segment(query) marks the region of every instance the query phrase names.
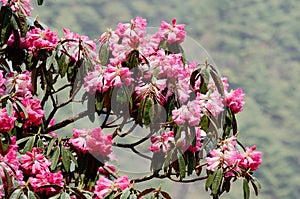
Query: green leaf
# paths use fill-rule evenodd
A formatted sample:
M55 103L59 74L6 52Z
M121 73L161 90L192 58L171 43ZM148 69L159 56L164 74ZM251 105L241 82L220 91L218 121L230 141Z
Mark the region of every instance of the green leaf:
M206 181L205 188L207 191L209 187L210 188L216 175L218 170L213 171L215 172L209 174L207 180Z
M73 162L76 168L77 166L78 168L78 163L75 157L70 150L66 150L68 154L69 158L70 157Z
M139 198L152 192L157 189L153 188L149 188L144 190L138 195L138 199Z
M26 17L24 13L20 11L17 12L18 16L17 18L14 14L14 20L15 18L18 23L18 25L21 35L22 38L25 38L28 30L28 26Z
M64 192L62 192L60 196L60 199L70 199L70 195L68 193Z
M180 179L181 181L184 177L185 179L186 172L186 168L185 161L183 155L179 152L178 151L177 155L179 166L180 175Z
M9 196L8 198L11 199L19 199L21 194L23 193L22 189L15 189Z
M52 163L50 167L51 170L55 170L56 166L57 166L60 155L60 147L58 146L56 146L54 150L53 154L51 158L51 161Z
M33 192L30 190L28 190L28 199L36 199L36 197L34 193L35 192Z
M170 195L166 192L164 191L162 191L160 192L165 199L172 199Z
M24 113L25 119L28 119L28 114L26 109L23 105L19 100L16 100L16 103L17 105L22 111Z
M108 45L109 43L107 42L103 44L102 44L99 50L99 58L101 65L105 66L106 65L107 65L109 58L109 49Z
M9 100L7 100L6 108L8 116L11 117L13 112L13 105L11 101Z
M52 150L53 146L57 139L55 138L53 138L50 142L47 148L46 156L49 156Z
M31 151L34 145L36 136L31 136L26 143L23 149L23 153L25 154L26 152Z
M137 196L135 195L130 195L129 199L137 199Z
M169 168L170 162L173 152L173 150L169 152L168 153L165 159L164 164L164 172L167 172L168 168Z
M144 109L144 116L143 114L144 122L145 126L149 126L153 120L154 118L154 103L152 99L150 98L149 97L146 101Z
M249 181L247 179L243 179L243 187L244 199L249 199L250 198L250 194Z
M258 180L257 178L253 177L252 176L251 183L255 192L256 196L258 195L258 191L261 189L261 185Z
M8 40L10 36L11 32L12 34L11 20L13 13L11 8L7 6L3 6L1 7L0 16L0 38L1 44L5 44Z
M67 56L68 55L64 54L58 59L58 65L59 73L62 78L64 77L68 69Z
M121 194L120 199L127 199L129 197L130 193L130 188L126 188L126 189L122 191L122 196Z
M213 180L212 187L212 194L215 195L218 193L222 180L223 176L223 170L222 168L218 168L217 172Z
M60 196L60 194L57 194L53 196L48 199L58 199Z
M63 146L61 146L62 160L63 165L66 171L69 172L70 168L70 158L66 148Z
M7 171L5 167L2 165L0 165L2 168L2 172L3 170L6 179L6 183L7 191L9 194L11 191L12 185L12 181L10 177L10 175Z
M187 174L190 175L192 174L196 164L195 158L193 153L188 151L187 154L188 170Z
M143 98L140 103L139 107L138 108L137 123L140 124L142 124L143 116L143 110L145 106L145 102L146 102L145 98Z

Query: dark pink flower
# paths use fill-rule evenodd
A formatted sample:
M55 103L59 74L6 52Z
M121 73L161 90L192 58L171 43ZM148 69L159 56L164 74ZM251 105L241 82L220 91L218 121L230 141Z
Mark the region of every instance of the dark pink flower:
M122 176L114 181L112 181L102 176L101 176L97 182L96 183L95 189L94 193L96 194L96 198L99 199L103 199L109 192L113 191L117 193L123 190L124 190L131 185L129 181L127 176Z
M1 109L0 107L0 132L4 133L10 131L13 127L14 129L14 123L16 119L16 117L14 115L14 110L11 116L8 115L6 108Z
M41 186L48 185L54 185L63 186L63 176L60 170L56 173L53 173L49 171L43 171L40 173L36 174L35 178L34 176L29 177L29 182L30 184L33 188L35 192L39 193L43 193L47 196L50 196L58 192L59 190L56 188L58 187L52 186L43 187Z
M45 171L49 172L49 167L51 164L51 162L43 155L42 150L35 147L33 149L32 147L32 152L29 151L25 154L21 156L21 161L22 165L21 165L25 172L29 174L37 174L41 173Z
M58 43L58 38L56 34L57 33L49 30L51 29L47 28L44 30L42 30L38 28L35 28L27 32L26 39L26 44L28 48L29 52L36 52L40 50L40 49L44 49L50 51L55 49Z
M124 83L127 87L133 80L132 76L131 78L132 72L128 69L130 68L120 66L120 65L115 66L111 65L108 65L104 72L104 77L107 82L107 85L110 87L122 87Z
M230 108L232 112L236 114L237 113L242 111L245 103L244 99L245 95L243 92L244 91L240 88L239 88L235 90L231 90L228 94L228 92L225 92L226 105Z
M25 97L22 101L21 101L26 110L28 114L28 118L26 120L25 115L23 112L20 113L22 118L24 118L25 119L24 128L33 127L41 124L42 123L42 119L44 115L44 111L41 106L40 104L40 100L36 98Z
M247 147L246 146L246 151L240 155L242 156L240 161L238 165L246 169L250 169L252 171L257 170L262 161L261 156L262 158L262 153L258 151L254 151L256 150L256 146L252 146L251 148Z

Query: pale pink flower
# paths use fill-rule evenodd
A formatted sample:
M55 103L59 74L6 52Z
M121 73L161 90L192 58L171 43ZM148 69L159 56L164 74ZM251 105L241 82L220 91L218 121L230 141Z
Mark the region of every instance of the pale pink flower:
M143 18L139 16L135 18L130 22L132 23L119 23L115 32L120 38L127 37L132 37L134 36L143 37L146 32L146 27L147 23L145 18L144 20Z
M51 163L43 154L41 149L35 147L30 151L26 152L26 154L22 155L21 156L21 165L25 172L29 174L38 174L44 172L49 172L49 167L51 164Z
M132 76L131 78L132 72L128 69L130 68L120 66L120 65L115 66L111 65L108 65L104 72L104 77L107 82L107 85L110 87L122 87L124 83L127 87L133 80Z
M184 30L184 24L176 24L176 18L172 19L172 24L170 24L164 21L161 22L160 28L157 34L157 35L163 39L166 38L166 39L168 43L172 43L176 42L180 43L184 41L186 34L186 33Z
M158 152L162 150L165 154L169 151L172 146L173 143L173 146L175 141L174 138L174 131L168 131L170 132L163 133L159 136L151 136L150 139L152 144L149 146L149 150L151 150L153 152Z
M0 107L0 132L5 133L9 131L13 128L14 128L14 123L16 119L16 117L14 115L15 112L13 111L11 116L8 115L6 108L1 109Z
M92 60L96 60L97 54L96 52L97 48L96 43L87 36L83 35L80 35L72 32L68 29L65 28L63 29L65 36L63 39L63 51L70 55L70 60L78 61L78 58L83 58L81 57L86 56L92 59Z
M19 11L23 12L24 15L29 16L30 16L30 12L34 9L31 6L31 0L10 0L12 1L4 0L0 0L0 2L1 2L3 6L7 4L9 2L10 2L9 6L10 6L13 12L15 12Z
M21 101L26 110L28 114L28 118L26 120L25 115L23 112L20 113L21 117L25 119L24 128L33 127L41 124L42 123L42 119L44 115L44 111L41 106L40 104L40 100L36 98L25 97L22 101Z
M211 91L213 92L208 91L206 94L201 94L199 98L202 104L203 104L207 111L206 111L208 115L216 116L224 110L224 106L222 97L220 93L216 90Z
M40 50L43 49L50 51L55 49L58 43L58 37L56 33L47 28L44 30L39 29L41 28L35 28L28 31L26 37L26 44L28 48L29 52L35 52L35 53Z
M109 88L108 84L107 86L107 82L104 78L103 72L101 66L98 65L97 67L96 65L93 71L88 72L87 76L84 79L84 87L87 92L91 94L95 94L97 91L101 93L107 91Z
M246 169L250 169L252 171L257 170L262 161L261 157L262 155L262 153L258 151L254 151L256 150L256 146L252 146L251 148L247 147L246 146L246 151L240 155L242 156L240 162L239 161L239 166L244 168Z
M101 176L97 182L96 181L95 189L94 193L96 194L96 198L99 199L103 199L109 192L113 191L117 193L118 193L123 190L124 190L130 186L131 186L131 183L129 181L127 176L122 176L117 179L113 181L110 180L102 176Z
M99 128L95 128L89 131L89 135L87 138L86 143L86 147L89 152L93 155L97 157L100 156L104 157L108 157L112 152L112 150L111 148L113 143L112 140L112 135L105 135L102 130L102 129L98 127Z
M22 98L27 97L31 97L32 95L32 91L31 74L29 71L25 71L21 73L15 73L13 72L6 74L6 81L4 85L5 85L5 93L7 94L13 92L14 92L16 96Z
M73 129L73 132L74 138L69 140L72 145L77 149L84 153L88 152L95 156L98 156L107 157L111 155L112 151L111 147L113 143L112 140L112 136L110 135L105 135L102 130L102 129L98 127L90 130L84 129L78 130L80 129Z

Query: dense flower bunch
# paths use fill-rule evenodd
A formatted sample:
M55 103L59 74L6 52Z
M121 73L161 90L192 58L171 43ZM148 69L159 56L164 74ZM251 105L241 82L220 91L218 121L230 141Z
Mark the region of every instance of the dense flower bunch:
M26 18L32 9L29 1L2 1L1 14L6 20L0 20L1 37L0 42L0 191L0 197L57 198L170 198L169 194L158 188L150 188L140 191L135 188L134 184L157 178L167 178L176 182L195 182L201 180L206 180L205 188L211 190L211 195L216 198L229 189L233 181L243 177L245 198L249 198L249 181L257 194L260 185L252 174L262 162L261 152L257 151L255 146L245 148L237 139L238 132L235 115L243 110L245 95L241 88L229 90L229 85L225 77L221 78L216 68L206 61L189 60L183 48L186 37L185 24L180 24L174 19L169 23L163 20L157 31L149 34L146 19L137 16L129 23L119 23L115 30L110 29L98 38L100 49L97 53L97 43L86 36L74 33L64 27L64 36L59 38L56 33L40 24L37 19L33 22ZM150 170L148 175L130 179L127 175L121 175L114 163L118 157L113 151L114 147L130 149L135 154L150 161ZM56 117L63 108L79 102L87 106L82 111L60 121ZM93 123L96 116L101 123L94 128L75 128L70 132L64 127L86 117ZM133 133L138 133L142 136L132 142L124 138ZM149 153L143 154L139 147L146 149ZM19 23L14 23L17 18Z

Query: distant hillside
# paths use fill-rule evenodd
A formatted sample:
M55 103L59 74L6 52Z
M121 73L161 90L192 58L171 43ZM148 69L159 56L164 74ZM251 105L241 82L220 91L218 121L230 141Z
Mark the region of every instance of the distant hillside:
M267 0L263 1L257 0L240 1L236 0L213 1L205 0L190 0L186 1L174 0L161 1L157 0L147 0L143 1L137 0L88 0L84 1L74 0L60 0L52 1L46 0L42 7L36 8L33 15L39 15L39 19L54 29L61 31L61 27L66 27L81 34L85 34L96 39L108 27L115 27L118 22L126 22L138 15L147 18L149 26L158 26L161 20L170 21L173 17L177 17L178 23L185 23L189 35L202 44L214 59L222 74L228 76L233 88L242 87L247 94L245 111L238 115L241 138L250 145L257 144L258 149L264 152L262 169L256 174L261 180L263 190L258 198L269 199L292 199L299 198L300 192L300 159L298 151L300 143L300 82L299 78L300 72L300 5L298 0ZM191 192L188 198L200 198L195 187L200 186L202 191L203 185L194 185L189 188ZM222 198L241 198L241 189L230 195ZM178 194L178 190L173 190L173 194ZM178 195L173 198L180 198Z

